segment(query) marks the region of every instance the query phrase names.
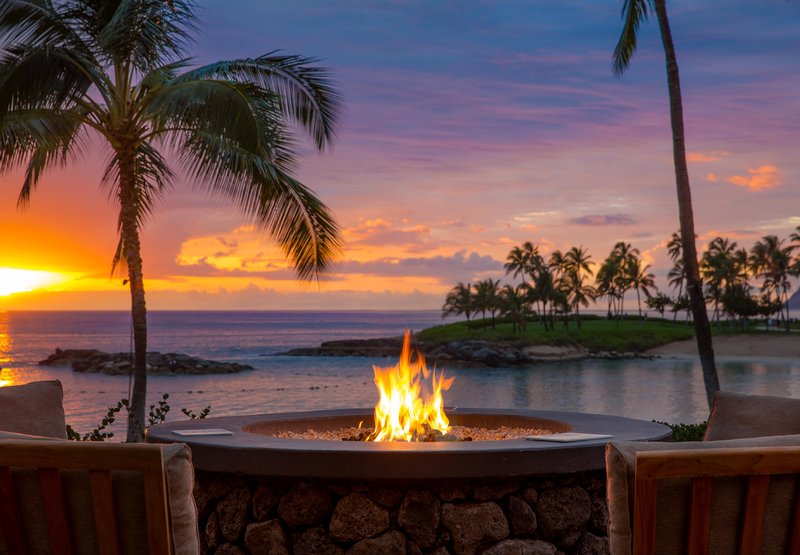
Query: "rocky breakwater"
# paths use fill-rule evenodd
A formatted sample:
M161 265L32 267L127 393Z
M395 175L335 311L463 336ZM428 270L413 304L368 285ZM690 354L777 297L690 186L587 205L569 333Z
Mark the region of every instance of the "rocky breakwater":
M68 349L64 350L57 348L54 353L37 364L45 366L71 366L74 371L86 373L102 373L110 375L126 375L130 373L132 358L131 353L108 353L91 349ZM147 352L147 372L153 375L199 374L234 373L252 369L254 367L244 364L214 361L189 356L184 354L171 353Z
M529 345L523 342L503 341L493 341L478 339L467 339L443 343L414 342L413 347L421 351L429 363L451 366L476 367L504 367L525 365L538 362L576 360L593 358L608 359L656 358L652 355L644 355L640 353L622 353L614 351L605 351L591 350L578 346ZM402 337L359 340L341 340L325 342L318 347L300 348L277 354L287 356L339 356L398 357L402 346Z

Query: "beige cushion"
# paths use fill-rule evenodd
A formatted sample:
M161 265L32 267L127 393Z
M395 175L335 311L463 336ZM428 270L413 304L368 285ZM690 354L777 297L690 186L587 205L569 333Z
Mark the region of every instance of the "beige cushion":
M162 447L168 492L174 551L175 555L194 555L200 552L197 513L193 495L194 474L190 449L184 444L170 444ZM142 478L138 472L113 472L113 486L115 493L115 509L119 521L120 539L124 554L147 554L146 527ZM87 472L65 471L61 473L65 492L65 501L69 509L70 527L74 535L73 549L77 554L93 554L97 553L90 491ZM22 508L21 512L29 549L32 555L50 553L46 524L43 511L41 491L34 470L14 470L14 483ZM2 530L0 528L0 554L6 553ZM2 447L4 442L0 440L0 464L2 460Z
M630 555L632 538L632 506L633 502L635 459L637 452L674 450L713 449L726 447L800 446L800 435L792 435L709 442L610 442L606 448L607 494L609 513L609 526L608 531L611 553L618 555ZM657 495L657 526L656 531L657 553L667 555L684 553L688 515L689 479L659 480ZM736 544L738 537L742 504L745 487L742 479L728 478L714 481L711 542L715 554L737 553ZM767 515L765 520L763 554L785 553L796 480L795 476L772 477L769 491Z
M64 412L62 404L63 394L61 383L57 380L33 382L24 385L0 387L0 430L25 434L58 438L66 438L66 426Z
M712 408L704 440L710 441L796 434L800 434L800 399L770 396L748 395L718 391L713 398Z

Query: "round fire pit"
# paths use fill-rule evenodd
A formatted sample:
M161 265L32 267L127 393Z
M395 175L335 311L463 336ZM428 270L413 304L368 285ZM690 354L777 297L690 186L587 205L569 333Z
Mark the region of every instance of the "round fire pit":
M523 439L459 442L370 442L281 439L273 435L283 431L303 432L308 429L323 431L357 426L360 421L370 424L372 417L372 409L346 409L340 410L222 417L157 425L148 430L148 442L184 442L190 445L197 470L277 477L301 477L310 479L412 480L479 478L506 478L525 475L580 472L604 468L604 447L608 439L598 439L568 443ZM580 432L611 435L616 440L656 440L670 437L670 428L656 423L614 416L565 412L493 409L455 409L446 411L452 425L493 428L501 426L548 429L554 432ZM181 435L187 433L197 433L205 429L228 430L229 435Z

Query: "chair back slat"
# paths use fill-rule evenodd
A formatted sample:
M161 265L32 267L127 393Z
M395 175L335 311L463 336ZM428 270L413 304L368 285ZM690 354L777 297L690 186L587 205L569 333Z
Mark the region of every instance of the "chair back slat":
M171 545L166 490L165 476L163 472L148 471L144 473L144 483L145 503L148 525L149 554L154 555L169 555ZM167 541L163 542L165 537Z
M26 551L26 543L23 534L23 529L20 517L21 513L17 499L10 467L6 466L0 466L0 526L2 529L7 550L10 555L25 555Z
M656 490L657 482L652 479L638 479L635 481L634 512L634 552L643 555L651 555L655 554L656 510L657 494Z
M48 532L51 551L54 555L72 555L72 550L70 528L68 522L60 471L55 468L41 468L37 471L41 488Z
M20 521L11 469L38 469L51 549L56 554L71 554L73 544L60 473L65 470L88 472L92 499L95 530L99 553L119 553L121 544L118 519L114 509L115 505L111 471L127 471L140 472L143 478L146 515L141 515L141 519L147 522L148 553L158 555L170 555L172 548L165 473L161 446L152 444L80 444L69 442L45 442L5 441L0 444L0 493L0 514L9 555L23 555L28 552L23 527L12 523Z
M121 553L116 512L113 496L113 490L111 472L106 470L90 470L89 475L94 518L98 549L99 553Z
M767 474L757 476L751 476L748 480L744 519L741 530L740 548L739 553L743 555L759 552L763 533L764 519L766 512L768 491L770 478Z
M633 554L638 555L652 555L653 549L646 546L657 543L658 538L654 538L657 519L655 498L658 480L676 478L690 478L691 492L687 553L709 553L711 534L712 485L715 478L726 477L747 477L747 490L744 501L743 519L739 528L739 551L742 555L761 552L770 478L773 475L800 475L800 447L763 447L758 449L748 448L724 448L641 452L636 454L635 473ZM800 553L800 485L795 490L791 530L788 535L788 553ZM641 482L652 482L652 486L645 487L646 503L639 500ZM637 536L644 529L646 540L640 540ZM646 531L653 528L652 536Z
M703 555L708 553L711 527L711 515L713 484L711 478L704 477L702 478L692 478L691 483L691 491L690 512L687 551L689 555Z

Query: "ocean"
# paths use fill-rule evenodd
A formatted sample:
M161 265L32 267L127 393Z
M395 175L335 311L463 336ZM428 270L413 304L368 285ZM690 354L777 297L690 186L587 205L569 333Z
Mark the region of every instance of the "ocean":
M378 396L372 381L372 366L394 365L395 359L355 357L289 357L276 354L294 347L315 346L327 340L399 336L406 329L418 330L443 322L439 311L379 311L149 312L149 350L182 353L203 358L249 364L255 369L237 374L193 376L151 376L148 380L148 402L155 403L167 392L171 409L167 419L182 419L181 407L197 412L210 405L212 416L374 406ZM444 397L447 406L565 410L601 413L674 422L697 422L706 419L708 411L700 366L693 358L663 358L652 360L593 360L534 364L527 367L480 369L443 369L456 380ZM0 312L0 386L45 379L60 379L64 385L66 421L81 433L95 428L108 407L129 396L129 377L74 373L69 367L43 367L36 364L58 348L89 348L122 353L131 349L130 315L126 312ZM721 387L735 391L800 397L800 361L773 359L718 359ZM123 437L121 422L112 429Z

